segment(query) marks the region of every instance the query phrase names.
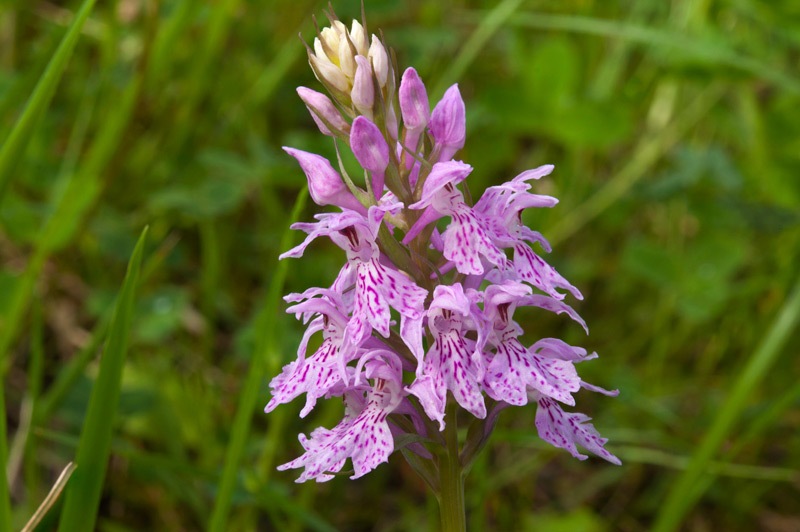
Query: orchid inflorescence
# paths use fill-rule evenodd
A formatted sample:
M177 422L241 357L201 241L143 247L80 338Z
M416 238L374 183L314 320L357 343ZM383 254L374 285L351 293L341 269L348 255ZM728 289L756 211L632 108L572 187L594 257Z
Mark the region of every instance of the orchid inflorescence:
M618 394L589 384L580 379L574 365L598 356L556 338L543 338L526 347L521 340L523 329L513 318L518 307L533 307L568 316L589 332L579 314L564 302L565 291L582 300L582 294L539 256L531 243L550 253L546 238L521 223L523 209L554 207L556 198L530 193L531 183L551 173L550 165L523 172L502 185L489 187L473 205L465 182L473 167L453 158L466 142L465 109L457 84L450 87L431 112L425 86L414 68L407 68L398 81L395 57L375 34L369 40L366 24L353 21L350 30L330 12L331 26L320 30L308 52L311 68L331 97L302 86L296 90L322 133L349 147L364 172L363 186L358 186L338 160L339 172L322 156L292 148L283 148L299 163L308 180L311 197L318 205L339 207L340 211L315 214L316 222L292 225L307 234L306 240L280 257L301 257L314 239L326 236L345 252L347 260L329 288L313 288L286 296L288 311L308 325L296 357L270 384L272 394L266 412L305 393L304 418L321 398L342 397L345 417L334 429L319 428L298 438L306 452L278 469L305 468L297 481L329 481L351 458L355 479L384 463L393 451L401 449L411 465L435 488L437 456L445 446L444 430L462 408L473 418L458 458L466 467L485 443L502 408L536 404L535 424L541 438L583 460L576 444L613 463L620 464L584 414L565 412L559 404L575 405L573 394L581 388L613 396ZM306 352L312 336L321 331L323 341L311 356Z

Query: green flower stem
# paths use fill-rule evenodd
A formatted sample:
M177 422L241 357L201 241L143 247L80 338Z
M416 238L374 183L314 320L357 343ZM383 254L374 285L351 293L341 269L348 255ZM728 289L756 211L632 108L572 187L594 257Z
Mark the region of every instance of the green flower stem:
M462 532L466 530L465 500L464 491L464 472L460 464L459 455L457 419L457 406L456 402L450 402L447 407L446 417L447 423L444 433L446 444L446 449L442 456L440 463L440 490L438 497L443 532Z
M403 179L400 171L397 166L398 163L392 155L392 162L386 167L385 178L386 186L395 193L402 202L406 205L414 203L412 192L409 187L407 180Z
M415 267L406 250L389 231L385 224L381 224L378 235L378 241L381 252L385 254L398 268L415 276L416 281L421 281L420 274Z

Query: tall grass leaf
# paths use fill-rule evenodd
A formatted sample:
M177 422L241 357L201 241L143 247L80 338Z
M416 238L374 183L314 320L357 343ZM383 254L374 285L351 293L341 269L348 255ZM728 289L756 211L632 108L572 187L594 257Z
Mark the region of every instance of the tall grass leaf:
M34 285L39 278L44 265L51 254L68 244L77 232L90 208L95 204L102 190L101 176L103 171L118 147L124 131L130 119L139 91L141 77L137 77L129 85L121 97L117 112L104 121L100 131L87 153L85 161L73 176L69 177L63 193L58 197L53 213L43 225L31 257L19 282L11 295L11 304L0 329L0 371L5 372L10 365L9 351L16 338L32 297Z
M0 202L1 204L12 175L18 162L21 158L39 120L48 106L80 36L82 28L91 11L95 0L84 0L82 5L39 81L20 116L0 151Z
M520 13L509 20L509 24L531 29L573 32L625 40L655 47L659 47L682 53L691 58L723 65L746 72L759 79L767 80L774 85L794 94L800 93L800 79L773 67L770 61L752 57L739 53L731 47L694 36L633 23L578 16L537 13ZM475 20L479 20L482 15L477 15Z
M242 119L243 115L255 107L264 103L272 97L289 70L296 62L304 51L293 38L285 42L249 89L242 96L234 102L229 111L222 113L228 122L232 123Z
M27 398L24 404L28 421L28 434L26 434L23 455L23 477L25 485L27 504L32 513L35 509L35 505L38 500L40 485L37 460L37 438L29 434L35 423L44 381L44 367L45 353L43 303L39 302L33 308L31 324L31 337Z
M215 323L217 312L217 297L220 285L222 270L222 263L220 249L219 227L215 224L214 220L202 220L199 224L202 257L200 274L201 302L203 313L209 323ZM215 332L214 327L207 327L203 334L201 354L207 358L211 353L214 344Z
M668 532L677 529L686 513L701 494L695 487L707 474L708 468L724 440L729 437L735 422L744 409L754 389L766 374L780 353L781 349L800 320L800 279L761 343L739 375L728 398L724 403L706 434L694 453L687 468L672 486L665 503L661 506L653 530L657 532Z
M583 203L564 216L557 224L548 231L548 239L552 245L568 238L619 200L641 179L645 176L660 159L671 148L699 121L705 117L707 112L723 95L723 86L715 83L703 89L679 115L664 128L654 135L642 138L633 154L612 179L607 182L596 192Z
M2 423L0 423L0 530L11 530L11 522L10 499L9 488L7 478L7 459L8 455L6 425L5 379L0 375L0 412L2 412Z
M258 334L251 364L243 389L231 431L225 462L208 530L212 532L221 532L225 530L234 490L238 468L247 440L253 413L259 400L258 393L268 367L268 360L275 331L275 316L283 290L284 283L288 268L288 261L281 261L275 266L267 296L256 320L256 330ZM290 216L290 220L297 220L304 207L308 196L308 189L303 189L298 196ZM290 249L294 234L288 225L280 241L280 250Z
M65 364L60 369L54 380L42 394L35 411L34 425L43 425L62 403L69 392L74 389L86 367L93 358L98 348L105 339L109 328L112 316L107 312L103 312L98 323L91 334L91 338L84 347ZM168 237L155 252L152 252L142 266L141 279L143 283L161 266L166 258L177 243L177 239Z
M146 88L148 92L156 88L156 83L162 80L168 69L168 64L174 57L174 51L181 33L189 23L196 7L191 0L177 3L168 19L158 25L157 33L153 42L149 58L146 67Z
M777 467L741 464L725 460L714 460L707 463L706 478L711 479L715 476L734 478L756 481L785 482L790 483L800 481L800 473L791 467ZM692 458L688 456L677 455L672 452L667 452L645 447L629 446L617 446L620 455L625 457L626 463L634 463L649 464L684 471ZM698 486L709 486L704 481L694 486L692 491L696 491Z
M434 100L441 96L450 84L460 79L488 41L516 10L521 4L523 0L503 0L482 18L479 25L461 48L459 53L444 73L440 76L439 80L432 93Z
M20 408L19 419L15 433L8 450L7 467L7 477L11 486L15 485L24 461L27 470L33 473L35 469L35 451L31 432L43 380L44 341L43 336L43 312L41 303L34 305L31 320L31 333L28 366L27 391ZM25 488L28 501L33 501L39 499L36 491L38 484L38 478L33 478L29 473L26 477Z
M749 424L738 437L736 442L728 448L724 454L725 460L730 460L737 456L746 446L754 441L768 429L780 421L782 416L800 400L800 383L797 383L793 388L779 397L769 405L767 409ZM692 500L697 500L714 483L715 475L707 475L692 487L692 494L688 497ZM797 482L800 478L800 473L796 468L791 470L793 474L792 481Z
M147 232L146 227L142 232L130 259L127 272L116 304L105 348L100 360L98 376L94 384L76 455L77 469L68 488L60 520L59 529L72 531L93 530L95 523L110 450L114 419L119 400L122 374L128 347L128 341L134 306L135 293L141 267L143 250Z
M93 358L102 342L106 337L110 322L109 318L104 314L92 332L91 337L85 346L64 365L60 369L53 382L43 394L36 412L34 423L41 423L47 420L61 403L66 395L78 381L86 367Z
M170 137L171 146L181 149L189 136L190 132L194 130L194 113L203 96L213 86L209 77L211 67L225 49L224 45L234 19L234 14L238 8L241 0L223 0L214 3L208 14L208 23L202 40L194 57L187 87L187 93L183 99L175 120L177 127Z

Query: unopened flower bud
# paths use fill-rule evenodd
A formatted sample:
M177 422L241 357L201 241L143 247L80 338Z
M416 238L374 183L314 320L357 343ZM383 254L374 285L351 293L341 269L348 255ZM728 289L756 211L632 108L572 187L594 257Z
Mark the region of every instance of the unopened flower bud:
M346 39L339 40L338 59L340 68L347 78L353 79L356 71L356 64L350 44Z
M351 99L357 110L362 114L371 117L374 100L374 88L372 76L372 68L367 58L362 56L356 56L357 67L351 93Z
M311 197L319 206L332 205L365 213L365 209L348 189L338 172L333 168L328 160L319 155L284 146L284 150L298 161L307 178Z
M348 79L339 67L333 64L324 53L321 55L309 54L309 59L313 70L318 80L329 85L336 90L346 95L350 88L350 83Z
M340 43L344 39L344 35L347 31L346 26L340 21L337 20L332 22L331 27L323 28L320 33L323 43L327 48L328 55L336 55L339 49ZM335 57L330 57L333 62Z
M349 34L350 40L355 47L358 54L365 56L367 55L368 47L368 40L367 35L362 25L357 20L353 20L351 29Z
M383 172L389 164L389 147L380 130L373 122L363 116L358 116L353 122L350 137L350 145L353 152L360 165L365 169L371 172Z
M366 57L370 49L366 32L358 21L353 21L352 28L348 33L347 27L340 21L335 20L330 27L323 28L313 43L313 53L309 53L311 65L318 79L331 89L335 99L339 100L346 106L350 106L350 99L349 94L353 87L357 66L356 57L361 56Z
M398 93L400 109L404 125L403 144L406 150L412 154L416 153L421 136L430 119L430 109L426 89L415 69L409 67L403 74ZM406 169L411 169L415 162L413 157L407 154L403 154ZM419 169L409 174L409 182L411 186L415 186Z
M383 194L384 181L384 173L389 163L389 147L380 130L376 125L364 116L358 116L353 122L350 137L350 145L353 152L360 165L372 174L373 180L373 191L377 199Z
M460 149L464 146L466 133L465 106L460 94L457 84L453 84L446 92L431 114L430 131L436 142L441 148L440 161L448 161Z
M330 51L332 55L329 54L327 49L325 48L330 46L330 40L325 40L326 44L323 46L323 41L319 38L315 38L313 44L315 54L317 58L322 59L327 59L330 61L338 60L338 56L336 53L338 50L338 40L337 43L337 48Z
M324 135L331 136L335 136L335 133L330 130L329 126L334 128L337 133L347 134L350 128L349 124L344 120L339 111L328 97L323 94L305 87L298 87L296 91L309 110L312 117L319 129Z
M430 119L430 111L428 98L425 86L414 68L407 68L402 77L399 89L399 102L404 125L408 129L420 129L426 127Z
M389 67L389 62L388 55L385 48L379 39L374 35L372 35L372 41L367 54L368 58L371 60L374 71L380 87L385 87L388 79Z

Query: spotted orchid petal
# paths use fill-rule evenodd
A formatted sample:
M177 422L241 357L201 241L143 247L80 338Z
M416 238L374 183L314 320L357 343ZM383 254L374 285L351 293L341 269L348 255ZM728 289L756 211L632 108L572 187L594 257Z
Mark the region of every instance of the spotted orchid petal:
M416 320L421 317L427 290L420 288L405 274L382 265L378 260L374 259L357 263L357 275L354 312L348 327L351 341L358 343L373 329L385 337L389 336L390 307L395 309L405 318Z
M416 380L407 390L418 397L427 415L433 420L439 422L440 430L444 429L444 413L448 389L460 405L478 418L485 418L486 412L480 381L484 370L479 365L480 360L473 357L475 349L464 336L465 331L464 322L472 310L470 303L460 284L450 286L437 286L428 313L428 327L434 339L433 344L426 355L424 364L418 371Z
M321 482L334 478L329 473L340 471L346 459L350 458L353 464L354 474L349 478L356 479L371 471L387 460L395 448L390 428L386 417L399 406L403 398L402 381L397 369L373 368L370 372L375 378L375 383L368 392L365 404L361 410L347 415L341 423L331 430L320 428L312 432L310 439L301 435L300 441L306 451L302 456L278 467L279 470L305 468L297 482L304 482L311 479Z
M306 402L300 413L300 417L305 417L314 407L318 398L326 396L336 384L342 381L339 362L341 342L332 337L326 337L313 355L307 359L293 361L284 367L282 373L275 377L270 383L273 396L265 408L265 412L270 412L280 404L287 403L302 394L306 394Z
M549 359L530 352L514 337L496 345L496 351L489 364L484 378L488 394L493 398L514 405L523 405L528 403L528 390L536 390L545 396L550 397L569 405L574 405L575 401L571 394L579 390L581 381L572 363L556 359Z
M465 203L462 193L454 186L467 176L471 170L470 166L457 161L450 161L443 163L438 163L434 166L423 187L421 200L409 207L413 209L431 208L440 214L450 216L451 221L443 235L443 256L453 262L460 273L467 274L483 274L485 270L481 257L502 269L506 268L509 262L505 255L492 240L485 220ZM427 211L405 237L404 242L419 233L429 221L433 221Z
M536 295L530 295L520 299L518 304L521 306L535 306L557 314L567 314L570 318L581 326L588 335L588 328L585 322L573 308L566 304L551 297L542 295L534 294Z
M603 447L608 440L601 437L592 424L586 423L592 418L580 413L565 413L552 399L544 398L539 399L535 423L539 434L541 438L556 447L565 449L573 456L583 461L588 457L578 452L576 444L580 445L600 457L616 465L621 465L621 461Z
M525 243L521 242L514 246L514 254L513 263L516 274L520 279L528 282L533 286L541 290L557 300L564 299L564 295L556 290L560 288L568 290L576 299L583 300L581 292L556 271L553 267L548 264Z

